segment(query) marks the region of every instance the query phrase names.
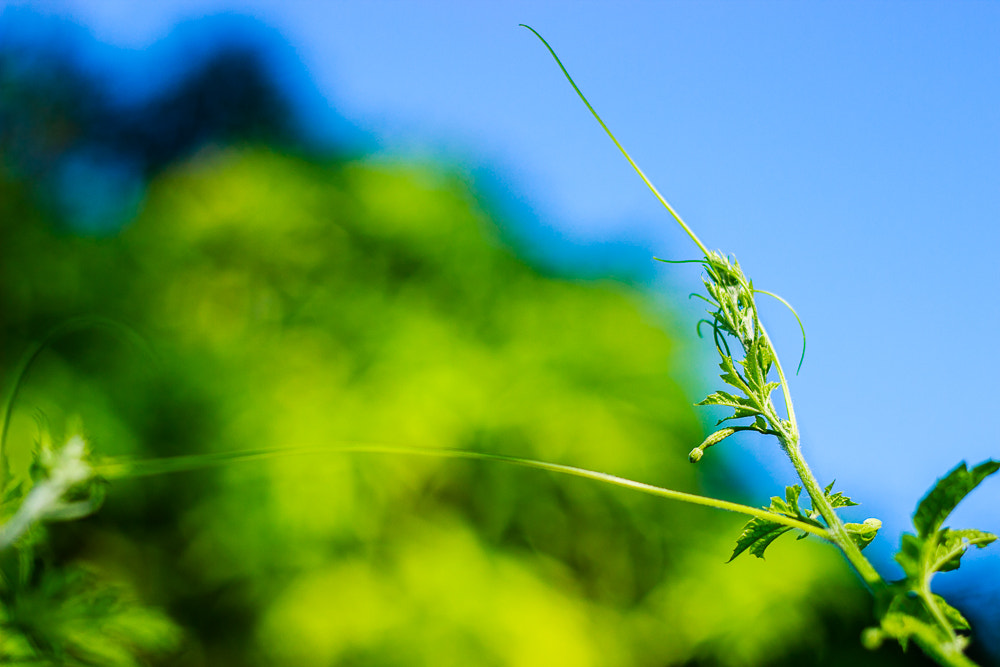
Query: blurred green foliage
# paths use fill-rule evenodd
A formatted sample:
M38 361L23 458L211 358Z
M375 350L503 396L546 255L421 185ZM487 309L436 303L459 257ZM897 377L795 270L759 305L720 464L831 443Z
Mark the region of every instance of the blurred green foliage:
M704 436L678 378L684 362L651 300L626 284L553 276L521 260L466 182L434 167L291 155L272 148L207 146L153 176L136 217L120 233L95 237L71 232L29 170L0 161L0 365L4 381L30 344L70 317L103 317L140 331L147 345L85 328L52 344L27 375L9 431L13 480L26 482L40 427L59 441L81 427L99 456L151 457L363 442L501 453L591 468L677 489L698 490L699 480L686 454ZM114 482L100 514L51 528L33 553L6 552L0 600L0 650L34 664L239 666L666 665L888 664L901 659L889 649L870 655L857 646L869 601L834 550L811 541L777 544L767 557L725 564L743 520L577 479L489 463L374 454L287 455L215 469Z
M685 453L701 434L692 410L673 376L676 349L651 306L625 285L548 277L517 260L459 180L427 169L354 163L318 163L258 150L209 152L152 182L142 214L119 235L98 240L60 233L13 197L3 199L4 367L53 323L88 312L129 324L148 337L156 357L96 330L58 341L30 373L12 428L12 459L23 473L39 410L56 432L73 415L98 453L141 457L273 447L321 446L353 441L471 449L565 462L681 489L698 488ZM115 483L99 516L52 529L56 562L87 561L130 582L149 603L166 609L184 631L184 645L168 662L189 665L548 665L767 664L823 645L823 617L851 617L866 603L834 551L812 543L780 544L766 561L724 563L741 520L597 484L494 464L355 454L287 456L223 469Z

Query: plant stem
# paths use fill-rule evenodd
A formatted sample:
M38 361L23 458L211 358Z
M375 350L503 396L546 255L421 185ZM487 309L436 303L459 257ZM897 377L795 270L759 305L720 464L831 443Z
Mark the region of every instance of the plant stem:
M952 644L943 645L937 642L927 640L921 635L917 634L913 636L914 642L918 644L925 653L925 654L944 667L978 667L977 663L968 658L961 649Z
M924 603L942 629L948 634L953 642L957 636L953 628L944 615L944 614L934 599L930 586L929 577L926 577L922 583L919 594Z
M830 536L827 530L768 510L656 486L612 475L571 466L509 456L464 450L422 448L359 443L340 445L250 450L212 454L192 455L142 460L112 459L93 466L95 473L106 479L120 479L194 470L228 463L263 459L286 455L342 453L374 453L452 458L492 461L590 479L668 499L744 514L787 526L829 540Z
M584 95L566 69L553 49L539 33L526 24L518 24L533 33L540 40L550 53L577 94L600 125L652 193L699 248L704 255L709 256L709 251L689 226L684 221L652 183L619 142Z
M827 498L825 493L813 474L801 452L800 437L788 383L779 358L772 342L762 324L758 322L762 335L769 346L776 370L780 380L788 418L787 428L778 420L776 424L780 433L779 438L783 449L791 461L811 500L813 508L818 511L827 523L831 541L835 543L868 586L874 591L884 585L884 580L867 559L862 554L860 549L848 533L842 521Z
M782 445L811 499L813 508L818 511L827 523L830 538L842 551L848 560L865 582L873 591L881 588L885 582L872 565L862 554L860 549L848 533L802 455L798 440L798 435L796 431L794 441L782 437Z
M780 359L772 342L763 324L755 315L757 326L760 328L761 334L770 349L771 354L781 384L788 420L791 426L791 433L794 437L794 441L797 445L799 438L798 433L799 433L793 404L787 379L784 373Z

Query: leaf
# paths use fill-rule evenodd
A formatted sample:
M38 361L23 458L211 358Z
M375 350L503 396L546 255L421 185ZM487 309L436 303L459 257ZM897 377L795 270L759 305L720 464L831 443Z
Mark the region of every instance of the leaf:
M730 355L721 355L722 360L719 365L723 372L720 376L723 381L746 394L751 393L749 387L738 372Z
M874 518L870 518L861 523L846 523L845 527L852 539L861 551L873 541L882 525L880 520Z
M901 537L901 543L900 550L896 553L894 558L901 566L908 579L917 582L921 582L924 572L924 564L923 555L926 544L924 539L909 533L904 533Z
M150 654L171 651L181 642L181 630L163 613L141 605L133 592L125 586L105 579L90 571L79 568L41 566L27 575L9 578L1 595L5 616L3 652L0 659L5 664L32 665L99 665L109 667L137 667L145 663ZM16 568L27 568L14 553L4 568L22 574Z
M781 382L768 382L763 385L760 392L761 397L765 398L770 395L773 391L781 386Z
M1000 462L989 460L969 470L963 462L938 481L918 505L912 520L918 534L904 533L895 558L907 577L889 587L880 605L889 600L880 613L881 628L866 633L866 641L875 646L883 636L894 637L905 649L910 639L916 639L925 650L940 651L942 655L956 660L946 664L970 664L962 653L968 642L967 637L956 633L968 631L970 627L963 615L930 589L930 579L935 573L955 570L959 567L961 558L971 546L982 548L997 540L997 535L975 529L955 530L941 526L961 500L987 477L1000 469Z
M758 517L755 517L745 524L729 562L748 549L750 553L759 558L763 558L765 550L776 539L793 528ZM805 513L799 506L799 499L802 489L799 485L787 486L784 500L777 496L772 496L769 511L816 525L821 525Z
M731 419L736 419L754 416L760 412L755 406L750 399L736 396L724 391L717 391L707 397L696 405L702 406L709 405L717 405L734 409L734 414L730 416L720 419L718 423Z
M938 644L947 642L951 639L934 623L923 620L908 613L898 612L890 612L883 617L881 623L882 631L887 635L897 640L905 651L908 647L908 642L915 637L919 637L927 644Z
M756 517L747 523L737 541L736 547L728 562L733 560L749 548L751 553L759 558L763 558L766 549L777 537L793 529L787 526Z
M786 487L786 498L785 502L789 510L795 514L792 515L799 517L808 516L800 509L799 502L799 498L801 494L802 488L799 484ZM775 505L772 501L772 507Z
M938 543L934 551L931 568L932 572L942 572L951 571L959 568L961 558L970 546L975 546L979 548L983 548L997 539L997 535L973 529L959 530L946 529L939 532Z
M945 617L955 630L967 631L971 630L971 626L965 617L955 608L946 602L943 597L935 594L933 597L938 606L944 614Z
M756 393L762 391L767 383L767 375L770 370L773 359L769 343L762 336L753 340L746 353L746 357L741 363L746 371L748 384L752 386Z
M937 482L927 495L921 500L913 517L913 523L920 536L925 538L937 531L962 499L982 482L987 477L1000 469L1000 462L990 459L969 470L964 461Z
M836 480L824 489L824 493L833 508L847 507L852 506L858 506L859 504L843 494L843 492L831 493Z
M919 595L897 583L890 590L890 602L881 615L881 634L897 639L905 651L910 640L915 639L926 645L946 647L949 652L961 653L968 641L962 636L953 637L935 618ZM947 603L941 596L931 595L933 600L947 622L956 631L966 631L970 629L969 623L959 611Z

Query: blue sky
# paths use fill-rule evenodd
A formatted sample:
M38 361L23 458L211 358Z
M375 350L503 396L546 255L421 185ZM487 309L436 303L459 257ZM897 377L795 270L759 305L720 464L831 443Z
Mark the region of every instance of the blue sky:
M257 18L277 30L304 65L323 99L309 101L317 128L327 121L327 104L373 139L381 155L442 159L472 175L488 174L532 224L580 243L624 243L638 247L661 292L674 299L700 287L697 267L653 265L649 257L691 258L695 249L646 190L574 95L539 42L516 24L527 22L544 34L623 144L709 247L735 253L757 286L777 292L797 307L809 334L809 349L801 375L790 380L808 457L822 482L838 478L838 487L864 502L855 517L880 516L886 525L875 552L883 570L916 502L935 479L959 462L1000 457L995 361L1000 314L997 296L1000 201L1000 3L482 2L288 2L79 0L28 4L38 11L72 19L106 43L141 51L169 34L176 23L228 11ZM756 483L762 500L794 476L775 448L747 439L728 465L765 471ZM989 481L957 511L951 525L1000 531L1000 481ZM797 359L799 342L795 321L777 305L765 304L765 317L788 367ZM979 575L1000 566L1000 548L971 556L961 573L941 578L942 590L969 591ZM693 392L711 390L709 349L690 345L703 376L692 374ZM700 317L698 304L680 298L683 327ZM999 578L983 598L1000 599ZM306 97L312 84L291 82Z

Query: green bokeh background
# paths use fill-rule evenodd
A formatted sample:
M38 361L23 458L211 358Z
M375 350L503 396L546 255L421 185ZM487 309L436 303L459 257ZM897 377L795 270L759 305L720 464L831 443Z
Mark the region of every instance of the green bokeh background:
M60 442L81 428L97 457L149 458L270 448L332 447L357 442L506 454L584 467L681 490L704 492L704 481L685 455L704 435L681 381L689 369L669 316L630 281L557 275L525 261L493 207L463 178L437 165L388 163L363 156L309 153L264 133L216 137L149 170L140 203L118 231L93 235L75 231L36 157L58 160L80 126L67 108L39 116L37 100L8 85L3 102L25 122L3 135L6 159L0 166L0 367L9 388L12 370L29 346L72 317L101 317L137 331L141 344L98 325L55 340L29 371L10 424L9 453L14 480L24 479L40 432ZM368 453L291 454L221 467L111 482L103 510L86 520L52 526L48 547L36 554L36 577L18 590L6 579L0 650L38 651L41 634L77 647L64 664L428 666L918 664L891 648L868 654L858 644L871 602L835 551L811 540L778 542L763 561L746 556L727 564L742 519L577 479L493 463ZM70 569L125 592L128 602L108 602L118 615L62 605L43 585L64 591ZM732 480L713 491L739 496Z

